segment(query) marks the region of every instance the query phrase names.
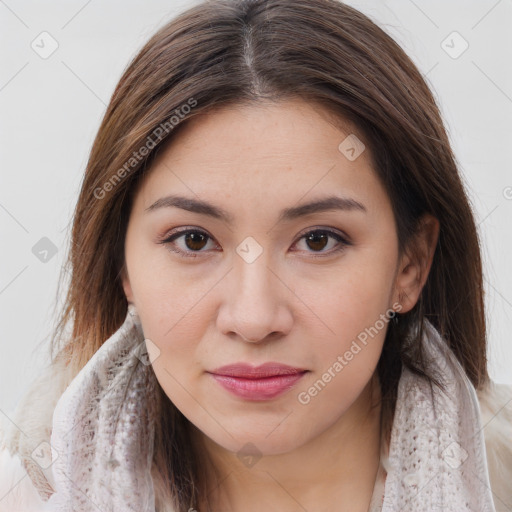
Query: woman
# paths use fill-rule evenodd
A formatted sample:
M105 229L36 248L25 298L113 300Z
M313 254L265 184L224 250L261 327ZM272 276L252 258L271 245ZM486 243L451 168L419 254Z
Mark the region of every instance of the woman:
M214 1L192 8L157 32L134 59L118 84L96 137L75 212L69 262L71 281L54 348L53 364L22 400L4 435L0 510L135 510L139 511L310 510L365 511L506 510L510 508L512 388L494 383L488 377L480 250L475 223L436 103L418 69L390 37L358 11L334 0ZM72 320L71 334L63 328Z

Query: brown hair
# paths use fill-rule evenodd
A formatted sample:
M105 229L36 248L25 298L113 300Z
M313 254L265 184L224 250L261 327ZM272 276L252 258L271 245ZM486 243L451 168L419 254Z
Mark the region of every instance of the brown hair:
M418 303L412 310L389 324L383 351L377 368L382 390L382 426L390 430L402 364L435 383L423 361L422 335L425 318L441 332L477 390L488 382L480 248L474 219L436 102L420 72L396 42L365 15L336 0L214 0L193 7L157 31L128 66L114 92L93 145L75 211L68 262L70 283L57 328L53 355L67 358L75 375L124 320L128 306L120 278L124 265L124 241L129 213L136 189L156 154L190 118L224 106L299 97L324 107L328 113L353 123L362 134L373 158L375 171L384 184L393 206L401 252L414 234L422 215L429 212L440 221L440 232L432 266ZM162 412L156 439L155 462L177 510L182 512L202 501L197 469L185 419L159 388ZM174 114L180 121L144 157L125 165ZM418 329L406 351L406 338L414 325ZM64 327L72 320L74 325L68 337L64 336ZM194 101L194 108L182 108Z

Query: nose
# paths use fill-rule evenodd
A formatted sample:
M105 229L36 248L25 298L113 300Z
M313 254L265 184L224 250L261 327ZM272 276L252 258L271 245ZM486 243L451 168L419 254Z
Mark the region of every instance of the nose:
M246 342L257 343L284 336L290 332L293 322L293 317L291 309L291 292L276 271L270 269L265 251L254 262L249 263L236 256L234 262L234 267L226 277L227 281L223 288L223 298L217 319L217 325L220 331L225 335L238 338Z

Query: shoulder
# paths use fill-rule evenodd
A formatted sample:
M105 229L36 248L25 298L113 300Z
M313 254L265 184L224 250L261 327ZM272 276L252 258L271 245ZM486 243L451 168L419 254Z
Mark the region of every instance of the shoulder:
M486 450L490 481L497 512L508 511L512 509L512 488L510 484L512 480L512 385L495 383L491 380L484 388L476 391L479 401Z
M39 512L45 509L46 500L53 492L52 468L46 464L38 464L32 456L37 448L45 456L44 449L50 446L53 411L57 401L69 382L71 375L64 365L58 363L48 367L31 383L14 409L5 415L0 415L0 512Z
M12 455L5 446L0 448L0 512L40 512L44 510L45 503L40 496L23 466L18 455Z

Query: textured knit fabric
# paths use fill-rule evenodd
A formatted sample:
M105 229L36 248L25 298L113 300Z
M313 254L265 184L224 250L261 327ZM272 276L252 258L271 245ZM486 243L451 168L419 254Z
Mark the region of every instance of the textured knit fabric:
M406 368L403 370L398 389L399 399L395 413L394 426L391 437L389 458L385 463L387 474L382 512L394 512L398 510L413 510L417 512L430 512L437 510L447 512L468 512L472 511L491 512L495 509L490 485L478 399L475 390L455 356L430 323L427 323L424 343L431 369L446 387L446 394L434 386L433 393L425 380L417 377Z
M51 446L37 444L44 441L44 435L37 437L33 428L30 442L18 433L23 411L17 410L16 425L10 424L0 451L0 512L24 511L84 512L101 510L105 512L172 512L169 503L164 506L159 498L161 482L157 482L152 464L155 417L155 379L138 317L129 311L123 324L101 347L75 378L61 377L60 387L67 387L56 403L51 422ZM433 395L425 381L404 368L399 383L397 403L389 447L384 445L370 509L374 512L393 512L400 510L415 512L449 511L502 512L512 505L512 492L508 483L511 479L512 427L508 421L512 413L512 387L504 387L499 401L506 411L505 416L497 411L497 401L486 400L484 410L490 419L484 430L476 392L457 360L431 324L427 324L424 345L437 376L447 387L446 394L434 387ZM486 447L505 473L490 480L483 434L488 434L503 451L498 455L492 447ZM44 469L35 464L39 455L45 462ZM497 417L499 428L489 429ZM506 393L510 393L507 403L503 401ZM27 398L23 405L31 406Z

